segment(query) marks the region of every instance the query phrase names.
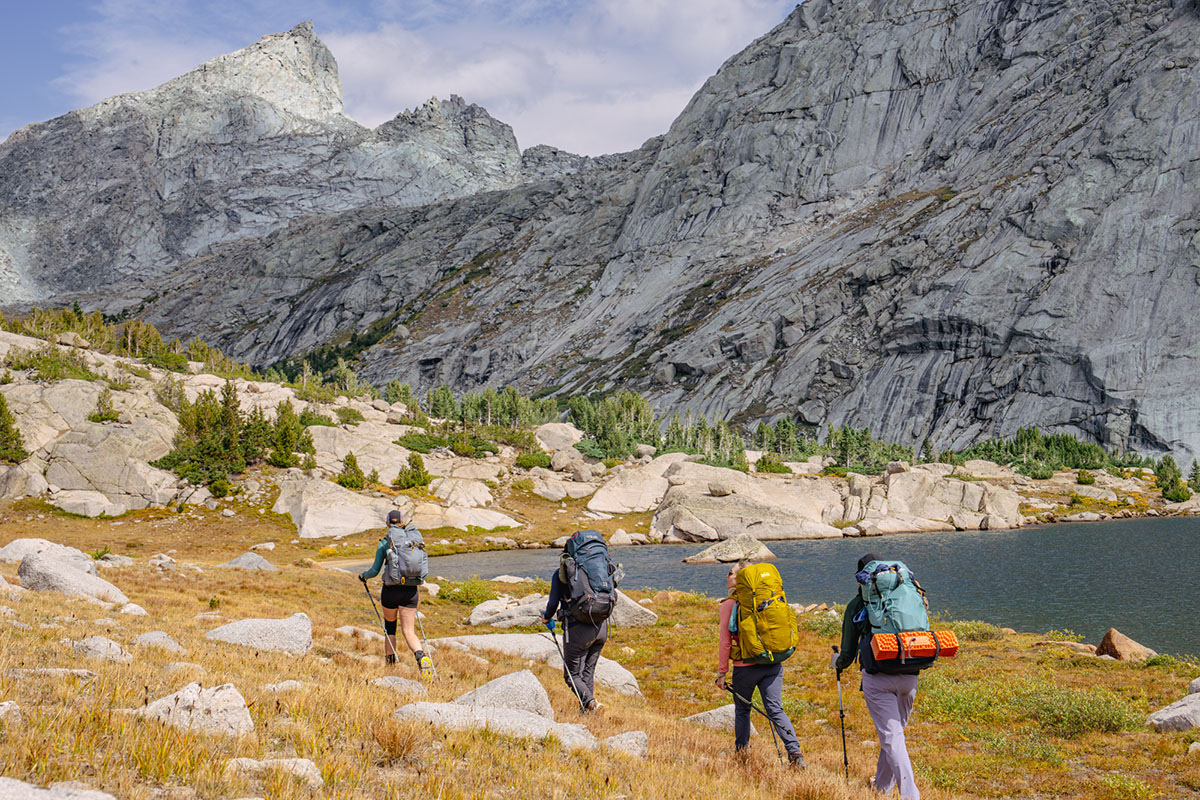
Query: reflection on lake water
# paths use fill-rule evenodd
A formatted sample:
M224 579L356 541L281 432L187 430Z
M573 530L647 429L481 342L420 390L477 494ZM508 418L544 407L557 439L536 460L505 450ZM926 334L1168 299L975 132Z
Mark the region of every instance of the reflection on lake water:
M1128 520L1095 524L1061 524L1010 531L912 534L873 538L767 542L776 557L790 602L847 602L855 588L852 575L858 558L867 552L907 562L929 593L932 612L958 619L977 619L1023 631L1072 630L1095 644L1110 626L1161 652L1200 655L1200 617L1189 608L1194 590L1193 570L1200 561L1200 518ZM614 557L626 570L625 588L673 588L723 596L726 565L687 565L681 559L702 549L702 545L660 545L614 548ZM548 577L558 564L559 550L517 550L445 556L431 559L430 574L457 580L475 575L488 578L503 574Z

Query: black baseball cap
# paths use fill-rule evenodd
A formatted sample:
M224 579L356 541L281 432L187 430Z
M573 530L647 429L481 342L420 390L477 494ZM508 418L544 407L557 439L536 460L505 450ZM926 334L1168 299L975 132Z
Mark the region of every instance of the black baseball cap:
M387 513L386 521L389 526L403 524L404 520L404 513L398 509L393 509Z

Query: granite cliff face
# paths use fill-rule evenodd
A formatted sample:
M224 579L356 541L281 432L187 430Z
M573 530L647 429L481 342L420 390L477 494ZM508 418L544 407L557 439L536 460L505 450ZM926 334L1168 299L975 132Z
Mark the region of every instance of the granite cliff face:
M487 136L426 136L435 113L407 115L362 136L373 146L413 140L471 173L480 186L421 198L345 196L346 206L297 209L290 193L270 224L205 241L203 257L165 248L140 293L117 290L107 274L79 271L62 250L59 270L103 304L158 295L144 316L174 333L207 337L239 356L264 365L375 326L361 361L369 378L465 388L506 383L571 391L629 386L650 392L662 408L691 408L749 420L791 413L813 425L852 422L897 440L959 446L1029 424L1086 436L1113 446L1190 458L1200 452L1200 318L1193 312L1200 289L1200 14L1193 0L1068 2L956 1L929 7L911 0L854 3L808 0L776 28L731 59L700 90L667 133L629 154L584 161L544 148L519 157ZM332 198L303 171L280 168L300 196ZM97 234L93 259L110 245L108 271L139 257ZM17 194L0 184L6 230L22 230L11 211ZM0 149L0 164L42 128L22 130ZM452 116L464 131L486 114L458 107ZM466 156L474 145L492 155L485 170ZM4 233L10 254L34 240ZM428 185L444 188L447 180L434 170ZM250 150L278 144L259 137Z
M0 148L0 288L9 303L47 302L72 293L93 299L90 305L112 311L141 301L184 261L208 256L211 246L269 232L298 217L379 204L413 206L515 185L523 181L521 154L511 128L455 96L445 103L435 98L371 131L344 116L336 61L307 22L285 33L268 36L246 49L213 60L153 90L114 97L94 106L18 130ZM554 174L555 159L539 160L540 172Z

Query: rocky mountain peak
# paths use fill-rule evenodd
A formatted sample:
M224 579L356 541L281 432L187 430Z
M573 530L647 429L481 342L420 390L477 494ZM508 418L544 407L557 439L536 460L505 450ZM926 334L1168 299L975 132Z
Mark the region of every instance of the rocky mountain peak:
M510 126L493 118L484 108L452 94L447 102L434 96L416 109L403 111L391 120L379 126L374 132L379 139L390 142L420 144L444 155L485 154L500 161L502 170L512 172L520 167L520 155L516 138Z
M343 114L341 88L336 61L330 51L316 35L311 22L307 20L286 32L267 35L254 44L230 54L219 56L153 90L146 99L152 100L187 92L220 97L236 96L260 98L282 110L309 119L334 120Z

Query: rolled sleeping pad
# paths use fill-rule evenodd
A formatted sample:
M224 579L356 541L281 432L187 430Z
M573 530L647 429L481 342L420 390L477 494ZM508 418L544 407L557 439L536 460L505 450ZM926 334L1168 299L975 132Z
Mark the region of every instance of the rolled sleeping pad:
M876 660L886 660L900 657L909 658L932 657L952 657L958 654L959 644L954 631L914 631L912 632L874 634L871 643L872 651Z

